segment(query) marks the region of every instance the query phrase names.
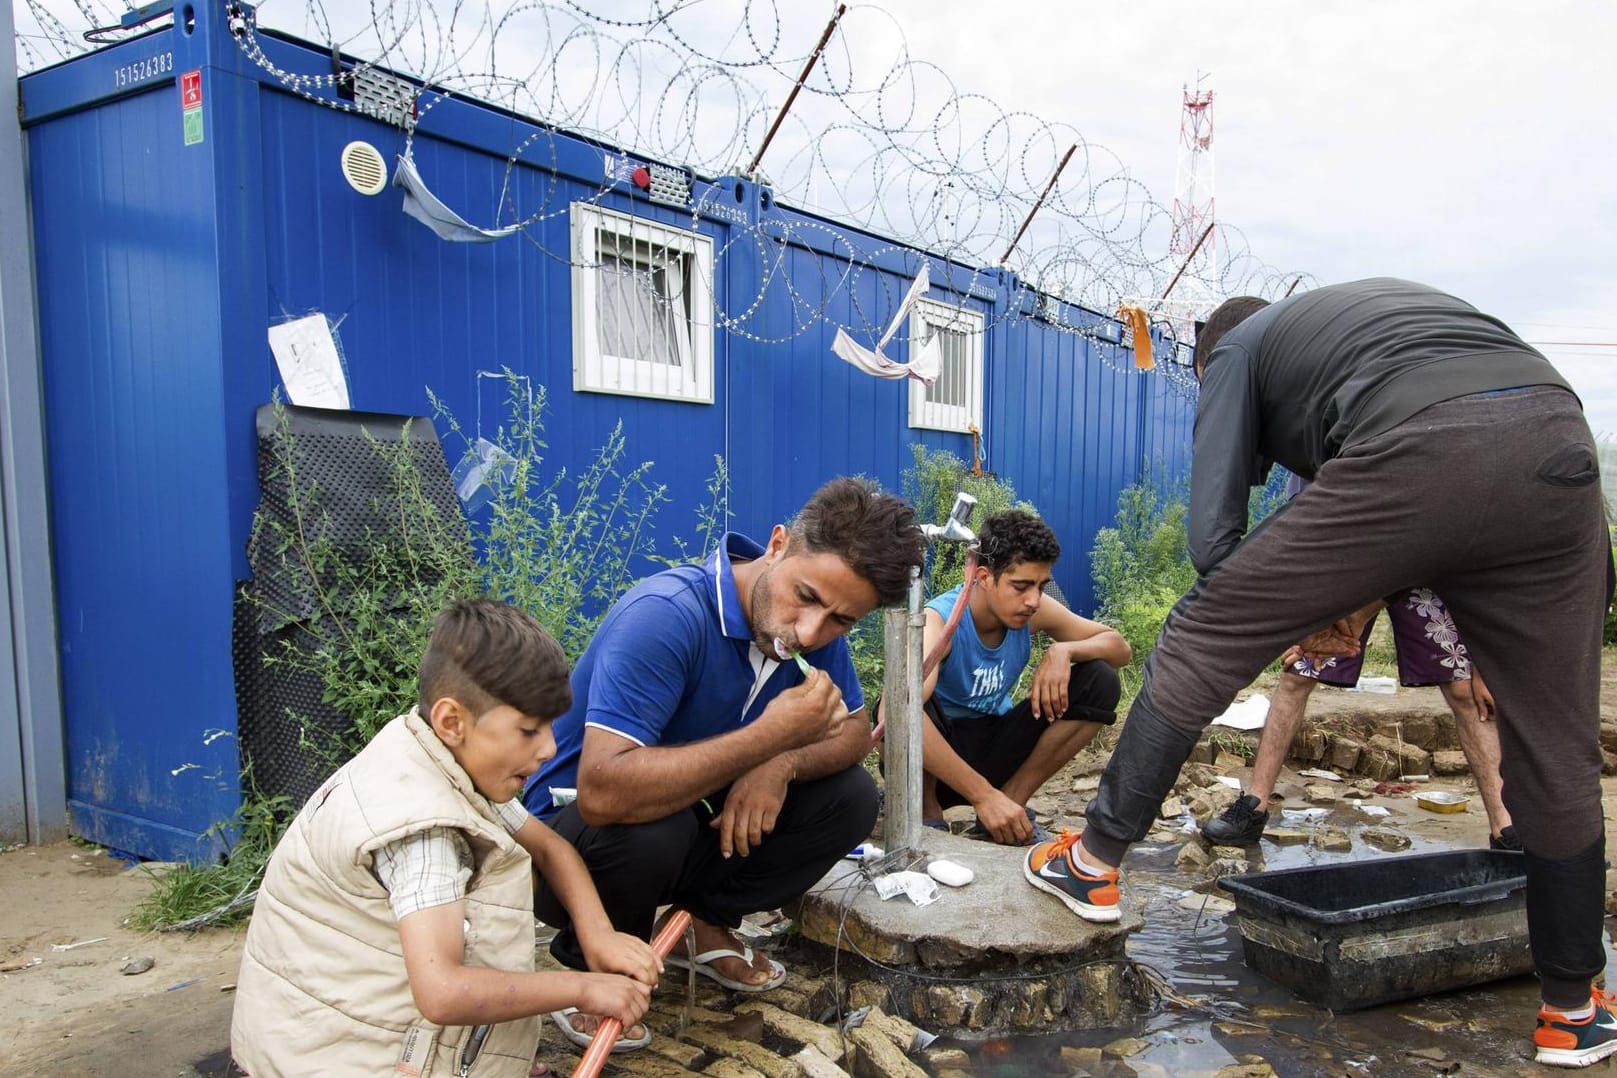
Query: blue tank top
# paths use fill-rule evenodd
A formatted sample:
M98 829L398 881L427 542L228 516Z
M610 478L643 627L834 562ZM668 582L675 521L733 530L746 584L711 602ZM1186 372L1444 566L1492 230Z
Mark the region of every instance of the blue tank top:
M947 718L962 719L1001 715L1012 708L1011 692L1031 656L1031 634L1030 629L1008 630L1001 644L994 648L985 646L979 636L968 604L959 622L949 655L942 662L932 697ZM962 589L958 586L932 599L926 606L947 621Z

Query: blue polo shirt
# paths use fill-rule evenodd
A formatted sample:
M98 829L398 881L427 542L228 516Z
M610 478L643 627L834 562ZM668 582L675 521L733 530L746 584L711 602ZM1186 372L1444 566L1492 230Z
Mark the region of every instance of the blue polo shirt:
M593 725L645 746L687 744L733 731L755 720L775 696L805 680L795 662L766 661L765 682L749 703L755 683L752 632L741 609L732 563L760 558L765 550L746 536L730 532L704 563L679 566L641 580L616 603L604 619L572 674L573 707L553 723L557 754L532 778L523 798L530 811L543 820L554 814L550 787L575 788L584 729ZM811 665L826 671L839 687L850 713L863 708L863 694L843 637L803 655Z

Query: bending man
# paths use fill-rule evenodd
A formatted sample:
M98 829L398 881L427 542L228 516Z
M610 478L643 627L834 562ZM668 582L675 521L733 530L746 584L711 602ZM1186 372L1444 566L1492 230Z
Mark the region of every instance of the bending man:
M1202 729L1276 656L1301 639L1312 654L1354 653L1366 614L1332 621L1406 588L1428 585L1445 598L1498 702L1504 796L1525 849L1529 931L1544 1004L1534 1036L1539 1062L1580 1067L1617 1051L1617 1020L1590 988L1603 967L1604 846L1598 704L1602 621L1610 595L1611 549L1604 517L1594 442L1576 397L1554 367L1501 323L1442 291L1385 277L1325 288L1274 303L1246 296L1215 309L1196 342L1195 365L1201 385L1194 439L1188 542L1201 579L1169 614L1088 817L1081 843L1037 845L1029 853L1027 876L1087 917L1117 916L1117 868L1130 844L1144 836ZM1248 491L1275 461L1313 484L1245 536Z

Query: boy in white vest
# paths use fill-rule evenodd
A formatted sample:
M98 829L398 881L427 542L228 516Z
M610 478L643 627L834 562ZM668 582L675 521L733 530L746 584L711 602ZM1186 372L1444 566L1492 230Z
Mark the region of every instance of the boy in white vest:
M496 601L460 601L440 614L420 667L418 707L394 720L310 798L275 850L260 889L244 947L232 1025L232 1054L254 1078L332 1074L526 1076L540 1035L538 1015L571 1007L620 1019L627 1031L639 1025L662 965L645 940L614 931L582 861L571 845L525 811L519 796L527 779L556 751L550 721L571 705L567 662L557 643L528 615ZM534 871L567 903L590 971L534 972Z

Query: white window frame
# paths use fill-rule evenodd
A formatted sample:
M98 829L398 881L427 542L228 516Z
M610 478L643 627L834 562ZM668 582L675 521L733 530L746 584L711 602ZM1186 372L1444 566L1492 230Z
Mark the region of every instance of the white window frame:
M937 384L932 388L917 380L910 381L909 426L914 428L966 433L974 426L981 431L983 420L984 346L986 321L982 313L969 308L952 306L932 299L923 298L916 301L909 318L909 336L911 355L938 329L965 334L964 370L951 370L946 354ZM941 386L962 391L965 403L945 403L934 399Z
M570 205L573 333L573 381L575 392L597 392L710 404L714 401L713 241L708 237L595 205L575 202ZM603 240L633 250L648 249L666 260L663 268L678 281L686 296L674 342L681 362L677 365L637 356L617 356L604 351L599 317L599 272L603 257Z

